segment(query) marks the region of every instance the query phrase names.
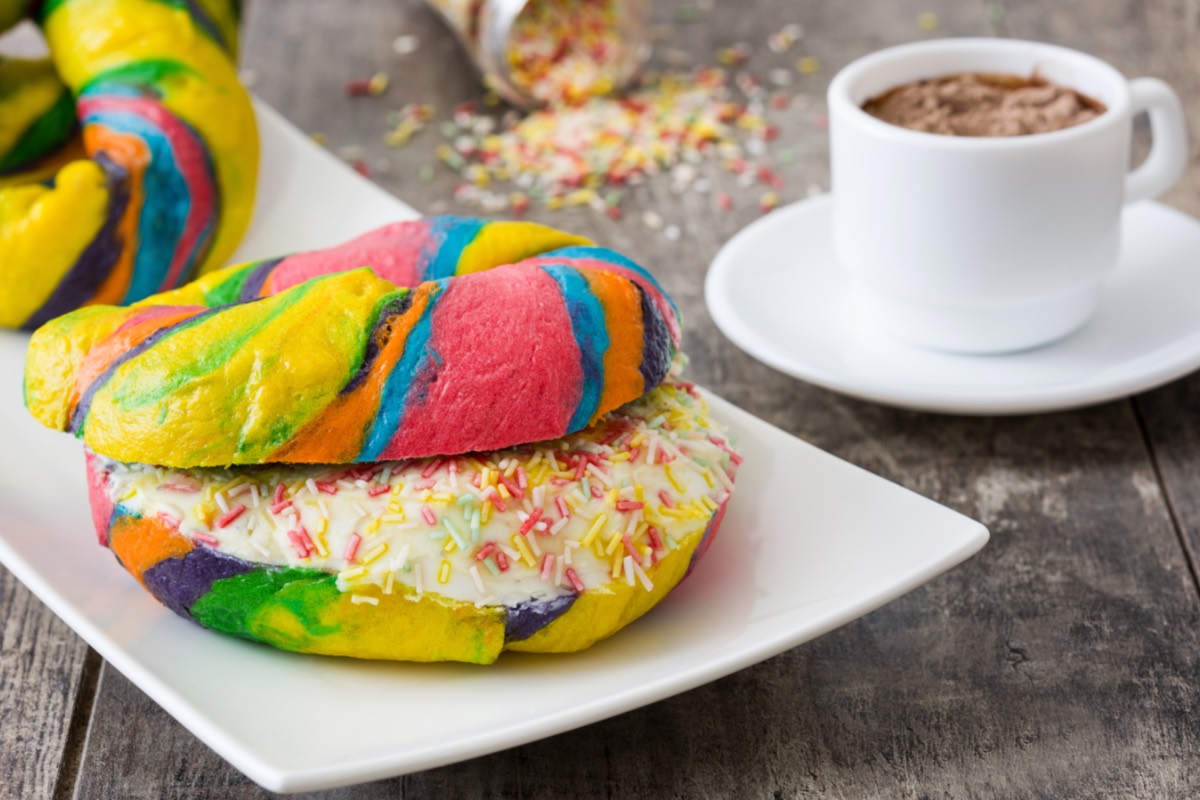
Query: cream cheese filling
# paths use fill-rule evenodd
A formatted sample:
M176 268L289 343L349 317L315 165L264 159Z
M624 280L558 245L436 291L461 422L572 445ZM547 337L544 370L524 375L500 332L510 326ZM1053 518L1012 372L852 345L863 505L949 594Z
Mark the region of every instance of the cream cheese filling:
M730 495L739 458L691 385L669 381L582 431L561 440L488 453L361 465L271 465L225 469L170 469L101 459L111 500L132 515L158 517L197 544L243 560L283 567L306 567L338 574L338 588L347 593L371 586L390 594L403 586L481 605L515 605L603 587L616 580L652 589L657 563L703 534L711 518Z

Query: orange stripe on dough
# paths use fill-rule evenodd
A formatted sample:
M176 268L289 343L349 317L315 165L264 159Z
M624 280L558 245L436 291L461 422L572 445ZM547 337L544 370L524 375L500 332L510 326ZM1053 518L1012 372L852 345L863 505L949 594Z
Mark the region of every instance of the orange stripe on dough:
M109 533L109 546L127 570L144 586L143 573L168 558L181 558L194 549L190 541L157 518L149 518L120 515L115 518Z
M197 307L151 307L144 309L132 309L133 315L114 332L91 348L84 357L78 368L68 407L68 419L73 415L80 399L89 386L118 358L131 350L156 331L191 317L205 309Z
M640 295L632 281L609 272L582 267L579 272L586 277L591 291L603 308L609 341L609 346L603 358L603 384L597 408L609 411L640 396L644 390L644 381L640 371L643 345L643 328Z
M112 131L105 126L92 124L84 129L84 144L89 153L103 152L116 163L128 171L129 202L117 228L117 233L122 245L122 250L113 269L87 304L120 304L126 295L132 280L134 256L137 248L137 227L143 200L142 184L145 170L150 160L150 150L140 138L125 135Z
M268 460L298 463L322 463L330 461L329 450L331 442L341 443L343 448L335 457L338 462L352 462L358 458L369 424L376 417L384 384L403 354L408 335L424 314L433 294L441 288L437 283L427 282L413 290L413 299L409 309L392 323L389 330L376 334L376 345L379 351L364 380L351 392L337 397L324 411L304 426L293 439L271 454Z

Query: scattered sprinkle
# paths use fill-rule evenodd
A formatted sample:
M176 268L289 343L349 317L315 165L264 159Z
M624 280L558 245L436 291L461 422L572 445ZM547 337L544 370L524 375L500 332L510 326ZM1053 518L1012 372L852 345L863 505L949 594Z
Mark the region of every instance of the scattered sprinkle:
M387 89L390 83L390 78L386 73L380 72L372 76L368 81L368 93L373 96L378 96L383 94Z
M664 227L664 221L661 215L652 210L648 210L643 213L642 218L643 224L648 228L656 231Z
M804 28L798 24L789 24L769 35L767 41L768 47L773 53L780 54L787 53L794 44L804 37Z
M470 104L462 106L440 125L443 141L435 147L435 160L460 178L452 196L457 203L489 213L524 213L535 203L549 210L586 206L617 221L623 217L623 199L628 188L667 172L672 193L687 193L698 179L700 164L714 161L727 167L740 160L746 146L765 156L763 130L779 127L766 118L774 110L765 103L761 82L742 72L734 79L723 69L703 68L687 72L646 75L621 97L594 97L576 105L552 105L527 115L505 114L499 118ZM394 146L405 146L427 123L402 114L390 118L391 129L384 138ZM647 226L660 231L668 223L652 211ZM434 177L426 170L421 180L432 181Z
M393 52L402 56L411 54L417 51L420 45L420 40L416 35L403 35L396 37L393 41Z
M740 66L745 63L750 54L750 48L748 44L744 43L737 43L735 45L717 50L715 55L717 62L725 66L735 67Z

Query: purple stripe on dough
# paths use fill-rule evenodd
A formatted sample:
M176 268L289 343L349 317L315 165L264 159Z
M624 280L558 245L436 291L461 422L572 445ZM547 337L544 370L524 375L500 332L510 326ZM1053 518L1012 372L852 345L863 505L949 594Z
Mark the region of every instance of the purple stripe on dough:
M548 625L568 610L578 597L575 593L570 593L544 601L530 601L507 607L505 642L521 641L528 638Z
M363 357L356 372L341 390L339 394L344 395L355 390L366 378L380 350L379 341L386 343L393 333L396 319L408 311L412 302L412 293L407 291L404 295L390 299L383 306L370 333Z
M232 54L233 50L230 43L225 39L220 30L212 18L197 0L184 0L185 5L196 24L225 51Z
M272 271L285 257L261 261L253 270L244 283L241 289L236 302L243 303L258 299L263 286Z
M107 215L103 225L42 306L27 319L21 327L26 330L32 330L55 318L82 306L93 297L110 274L121 253L124 243L116 230L129 202L129 174L102 152L93 157L105 173L109 192Z
M82 432L82 426L90 409L95 393L104 386L120 366L144 352L165 336L229 307L225 305L203 310L193 316L159 329L148 335L143 341L118 357L98 376L88 385L72 414L66 431L78 435Z
M259 566L205 547L198 547L180 558L167 558L145 571L143 577L146 587L158 600L181 616L191 619L190 610L195 602L209 592L215 581L250 572Z
M643 341L642 358L639 369L643 378L643 386L645 391L657 385L665 378L672 360L672 345L668 329L658 307L638 284L634 283L639 293L643 325Z

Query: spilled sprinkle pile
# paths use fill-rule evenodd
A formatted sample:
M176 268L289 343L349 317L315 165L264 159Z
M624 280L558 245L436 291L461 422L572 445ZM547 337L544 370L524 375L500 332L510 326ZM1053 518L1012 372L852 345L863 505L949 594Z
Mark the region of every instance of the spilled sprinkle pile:
M775 62L760 78L745 67L758 50L744 41L720 48L713 55L716 66L690 67L691 55L661 42L672 34L666 26L658 33L660 57L669 69L645 75L620 96L570 97L528 114L502 109L500 99L489 91L482 104L463 104L451 109L445 118L429 103L411 103L389 113L383 142L396 149L429 139L421 133L432 126L439 135L431 160L418 173L423 183L433 182L437 165L460 178L452 197L457 204L489 213L521 214L535 205L550 210L583 205L617 220L623 216L622 205L628 190L654 176L666 176L671 192L710 195L713 209L723 212L751 203L764 214L777 207L786 184L778 168L795 160L796 152L779 141L785 112L812 110L803 115L813 130L824 131L828 121L810 96L792 85L822 70L818 59L801 51L806 33L799 24L786 24L766 36L764 57ZM737 191L718 191L706 166L712 162L733 176ZM657 214L646 213L641 221L674 240L681 232ZM373 82L347 84L347 94L371 96L382 91L378 75ZM360 148L343 148L343 155L365 176L371 173ZM403 35L393 46L398 55L416 52L420 42ZM712 5L697 4L687 22L701 18ZM810 195L822 190L816 185L807 187ZM917 22L923 29L931 23L924 18Z

